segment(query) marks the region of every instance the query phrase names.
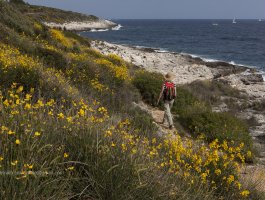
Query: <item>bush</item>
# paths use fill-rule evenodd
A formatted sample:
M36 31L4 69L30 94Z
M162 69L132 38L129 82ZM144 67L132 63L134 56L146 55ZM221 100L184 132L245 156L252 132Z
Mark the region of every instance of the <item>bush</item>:
M27 69L23 67L17 66L17 68L13 68L6 71L2 67L0 63L0 85L8 88L11 87L11 86L14 82L24 86L25 90L29 92L30 88L38 87L39 85L39 76L36 71L29 69Z
M163 82L163 77L161 74L157 73L153 73L145 71L139 70L141 71L138 71L132 81L133 85L138 89L141 94L142 97L145 102L153 106L155 106L157 102L157 100L161 91L162 86Z
M179 115L183 115L187 110L187 108L192 106L197 103L198 104L203 102L201 102L188 90L182 87L177 87L177 96L174 103L172 110L175 113ZM205 106L207 105L203 103L204 107Z
M186 89L193 93L193 95L200 99L201 100L206 102L210 104L220 103L221 100L219 99L223 96L226 96L239 98L243 98L239 90L237 90L228 85L221 82L205 80L206 81L196 81L190 84L186 85L185 84L185 89Z
M50 67L51 67L55 68L59 70L63 70L64 71L67 67L67 62L65 58L61 53L51 49L48 49L40 47L36 50L36 54L43 62L43 63Z
M212 142L213 140L217 139L222 142L225 141L233 142L238 145L243 142L245 146L245 153L250 150L252 150L252 140L248 132L248 128L245 122L240 120L228 113L221 113L211 112L206 110L198 109L194 106L195 107L188 108L187 112L182 116L180 117L180 121L188 127L190 133L196 137L201 134L205 135L205 137L208 142Z

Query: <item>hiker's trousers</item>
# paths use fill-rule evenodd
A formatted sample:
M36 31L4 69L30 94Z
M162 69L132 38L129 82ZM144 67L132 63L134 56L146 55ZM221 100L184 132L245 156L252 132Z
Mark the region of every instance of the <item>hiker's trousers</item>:
M171 112L171 108L173 107L174 99L172 100L165 100L164 103L164 108L165 114L164 118L166 118L170 126L174 125L173 124L173 118Z

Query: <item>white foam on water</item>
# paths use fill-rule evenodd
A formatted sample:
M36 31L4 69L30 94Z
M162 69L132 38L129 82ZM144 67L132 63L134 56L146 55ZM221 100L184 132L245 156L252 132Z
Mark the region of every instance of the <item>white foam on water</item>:
M193 58L199 58L206 62L219 62L220 60L208 58L203 57L199 55L186 53L179 53L182 55L188 55L192 57Z
M179 54L186 56L188 55L192 57L193 58L199 58L199 56L194 54L182 53Z
M138 49L149 48L145 46L141 46L138 45L134 47Z
M154 51L158 53L168 53L169 51L165 49L155 49Z
M116 30L114 31L120 30L123 26L120 24L118 24L118 25L112 28L112 30Z
M200 57L203 61L208 62L219 62L221 60L207 58L202 58Z
M102 32L109 31L109 29L92 29L88 32Z

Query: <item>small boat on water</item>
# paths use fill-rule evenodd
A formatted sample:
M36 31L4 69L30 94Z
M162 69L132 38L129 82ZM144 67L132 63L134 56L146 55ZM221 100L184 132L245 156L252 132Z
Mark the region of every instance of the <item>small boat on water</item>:
M263 20L261 19L257 20L260 22Z
M216 23L211 24L214 26L218 26L220 24Z
M236 22L236 18L234 18L232 22L234 24L238 23Z

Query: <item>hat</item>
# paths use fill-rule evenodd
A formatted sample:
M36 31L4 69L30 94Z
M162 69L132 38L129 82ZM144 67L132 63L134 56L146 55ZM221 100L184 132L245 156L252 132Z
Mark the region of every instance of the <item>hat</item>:
M165 80L170 81L172 81L174 79L175 75L173 73L169 72L164 76Z

